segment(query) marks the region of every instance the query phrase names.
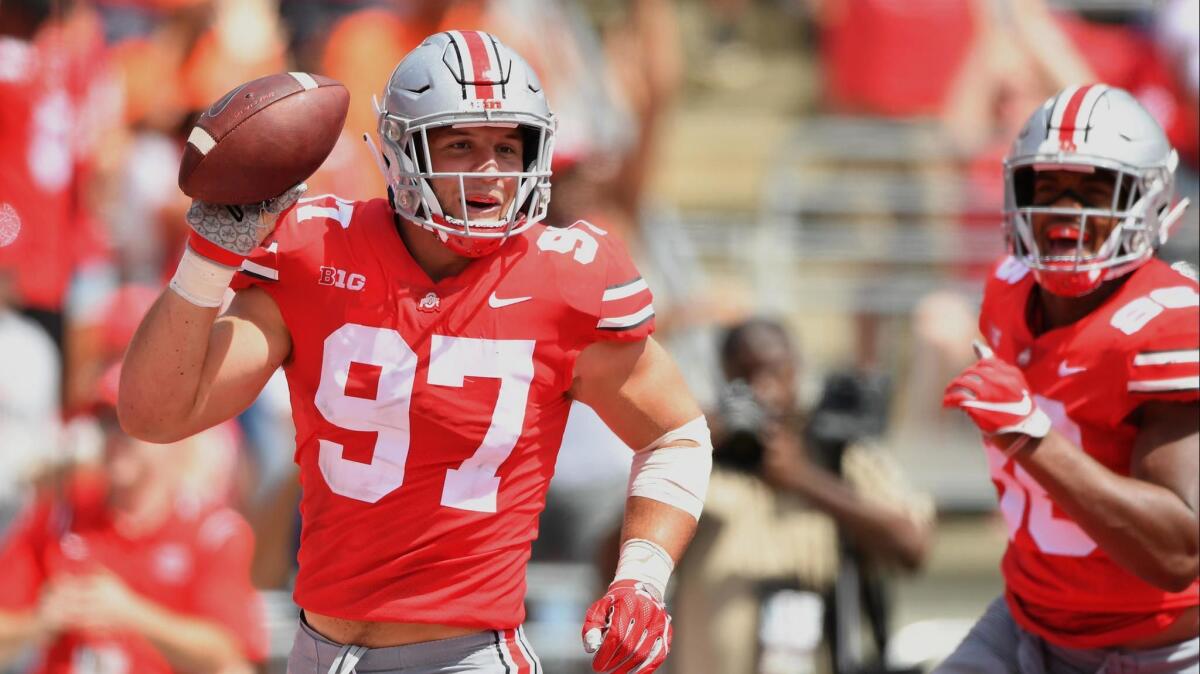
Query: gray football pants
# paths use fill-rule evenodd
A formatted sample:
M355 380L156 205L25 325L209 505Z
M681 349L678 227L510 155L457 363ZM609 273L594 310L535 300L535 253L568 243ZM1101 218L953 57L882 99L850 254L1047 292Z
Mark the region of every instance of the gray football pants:
M500 631L485 631L460 637L401 646L377 648L338 644L317 633L301 619L288 661L287 674L545 674L522 629Z
M1200 670L1200 637L1161 648L1135 651L1116 649L1074 649L1053 645L1019 627L1012 617L1005 599L1001 596L990 604L983 615L952 654L933 670L932 674L1197 674Z

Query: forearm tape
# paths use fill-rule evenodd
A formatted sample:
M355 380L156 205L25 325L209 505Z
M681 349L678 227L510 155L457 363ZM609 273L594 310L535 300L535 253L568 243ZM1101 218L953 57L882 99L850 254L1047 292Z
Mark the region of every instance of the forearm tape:
M712 466L712 442L705 418L701 416L668 433L634 454L627 495L648 498L675 507L688 513L698 520L702 511Z

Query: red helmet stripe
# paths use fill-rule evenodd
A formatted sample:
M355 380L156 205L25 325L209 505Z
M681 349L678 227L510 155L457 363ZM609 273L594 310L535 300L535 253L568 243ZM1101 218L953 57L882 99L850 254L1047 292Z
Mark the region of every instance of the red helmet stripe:
M500 77L492 65L484 34L477 31L463 31L461 34L468 47L474 78L476 98L483 99L489 99L494 98L494 88L490 82L497 81Z
M1075 134L1077 129L1082 129L1086 127L1085 115L1081 115L1084 101L1087 96L1097 85L1092 84L1080 87L1075 90L1067 103L1062 115L1059 128L1059 142L1062 147L1073 147L1075 143Z

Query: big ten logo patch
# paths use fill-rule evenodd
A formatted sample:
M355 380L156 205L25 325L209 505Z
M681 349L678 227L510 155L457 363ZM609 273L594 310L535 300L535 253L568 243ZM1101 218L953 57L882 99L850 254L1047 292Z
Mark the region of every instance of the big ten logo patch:
M321 266L319 272L318 284L331 286L356 291L362 290L365 285L365 276L357 273L348 273L344 270L325 266Z

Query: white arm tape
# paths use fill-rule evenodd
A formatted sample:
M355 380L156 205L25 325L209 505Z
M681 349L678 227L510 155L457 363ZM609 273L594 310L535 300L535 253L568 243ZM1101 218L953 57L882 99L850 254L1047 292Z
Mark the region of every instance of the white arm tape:
M219 264L194 252L187 246L174 276L168 286L181 297L194 305L207 308L213 308L222 306L226 291L238 269Z
M712 464L712 442L705 418L701 416L668 433L634 454L627 495L649 498L683 510L698 520L702 511L707 491ZM678 445L682 441L689 441L694 444Z

